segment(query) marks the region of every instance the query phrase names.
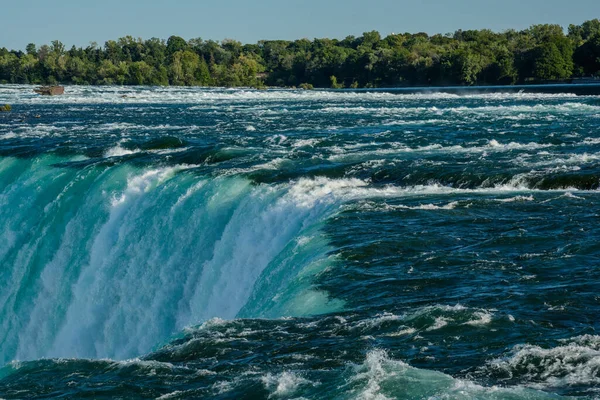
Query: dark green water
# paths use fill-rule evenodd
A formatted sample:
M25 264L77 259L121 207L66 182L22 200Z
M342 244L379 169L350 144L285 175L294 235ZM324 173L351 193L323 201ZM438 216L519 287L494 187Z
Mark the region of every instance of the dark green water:
M27 86L0 86L0 104L12 103L14 112L0 115L0 398L156 398L491 399L597 398L600 394L600 198L600 98L563 93L453 94L429 93L260 91L210 89L68 88L65 97L39 98Z

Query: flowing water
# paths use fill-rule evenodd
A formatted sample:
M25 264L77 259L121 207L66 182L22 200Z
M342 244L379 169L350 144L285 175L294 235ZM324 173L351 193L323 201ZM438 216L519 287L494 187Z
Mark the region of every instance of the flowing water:
M0 114L0 398L119 398L532 399L600 396L600 176L600 97L567 94L466 94L273 90L265 91L183 88L68 87L65 97L39 97L27 86L0 86L0 103L12 103L13 113Z

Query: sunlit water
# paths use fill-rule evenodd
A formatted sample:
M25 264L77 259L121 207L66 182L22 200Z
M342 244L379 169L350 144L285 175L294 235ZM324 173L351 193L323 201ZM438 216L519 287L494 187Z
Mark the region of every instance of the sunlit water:
M397 92L263 91L184 88L68 88L65 97L38 97L29 86L0 86L0 104L11 103L14 111L0 115L0 366L0 397L189 398L529 399L600 396L600 263L600 97L559 94L404 94Z

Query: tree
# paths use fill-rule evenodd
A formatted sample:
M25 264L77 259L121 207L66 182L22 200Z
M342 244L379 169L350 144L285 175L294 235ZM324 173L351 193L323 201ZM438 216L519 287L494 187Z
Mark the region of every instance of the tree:
M576 50L574 57L576 64L583 69L583 72L587 75L594 75L600 73L600 32L583 44Z
M178 36L170 36L167 41L157 38L144 40L130 36L107 41L101 49L94 44L84 48L72 46L68 52L60 41L38 47L33 43L28 45L25 52L0 48L0 82L43 83L179 85L259 86L264 82L270 85L293 86L304 84L319 87L378 87L406 85L508 84L537 80L563 80L571 77L600 73L600 20L594 19L579 25L570 25L567 37L559 25L535 25L523 31L510 30L498 33L487 30L459 30L452 34L391 34L384 38L376 31L366 32L360 37L349 36L342 40L328 39L270 40L247 45L227 38L220 43L213 40L192 39L188 42Z
M143 61L130 63L129 72L129 83L135 85L144 85L152 83L152 77L153 71L152 67Z
M66 62L66 67L69 78L70 76L70 81L76 84L83 84L87 83L86 78L87 66L81 58L77 57L69 57Z
M173 54L173 59L170 70L171 83L180 86L185 85L190 86L198 84L198 75L200 67L200 57L192 51L187 50L185 51L179 51Z
M569 78L573 71L573 64L572 60L565 59L563 55L556 44L551 42L548 42L538 47L537 51L537 55L535 59L533 72L535 77L539 80L563 80Z
M568 30L569 36L573 41L578 46L591 38L600 34L600 19L594 19L592 20L586 21L581 25L576 25L570 24Z
M51 42L51 46L50 50L58 56L63 55L65 51L65 47L63 43L57 40L55 40Z
M505 47L497 50L494 61L489 65L484 72L486 82L497 84L508 84L508 85L516 83L518 79L518 72L515 63L515 56Z
M340 89L344 87L343 84L338 83L336 76L332 75L330 78L331 84L331 88L336 89Z
M37 49L35 44L33 43L29 43L26 47L26 51L28 55L37 56Z
M167 43L167 55L168 57L172 57L176 52L187 50L188 46L186 41L182 38L178 36L172 36L168 38Z

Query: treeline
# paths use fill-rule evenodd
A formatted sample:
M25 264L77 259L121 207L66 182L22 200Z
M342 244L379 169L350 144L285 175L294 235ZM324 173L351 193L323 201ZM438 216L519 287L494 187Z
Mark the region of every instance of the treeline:
M565 81L575 77L600 76L600 20L596 19L578 25L570 25L566 34L560 25L536 25L524 31L510 30L498 33L487 30L460 30L452 34L430 36L424 33L410 34L392 34L383 38L377 31L364 33L361 37L349 36L342 40L328 39L285 41L264 41L245 45L233 40L216 41L197 39L187 40L173 35L166 41L154 38L145 40L128 37L106 42L103 48L93 44L85 48L72 47L69 51L59 40L40 47L30 43L24 52L0 48L0 79L1 83L124 85L246 86L361 87L386 87L424 85L444 85L509 84L533 82Z

